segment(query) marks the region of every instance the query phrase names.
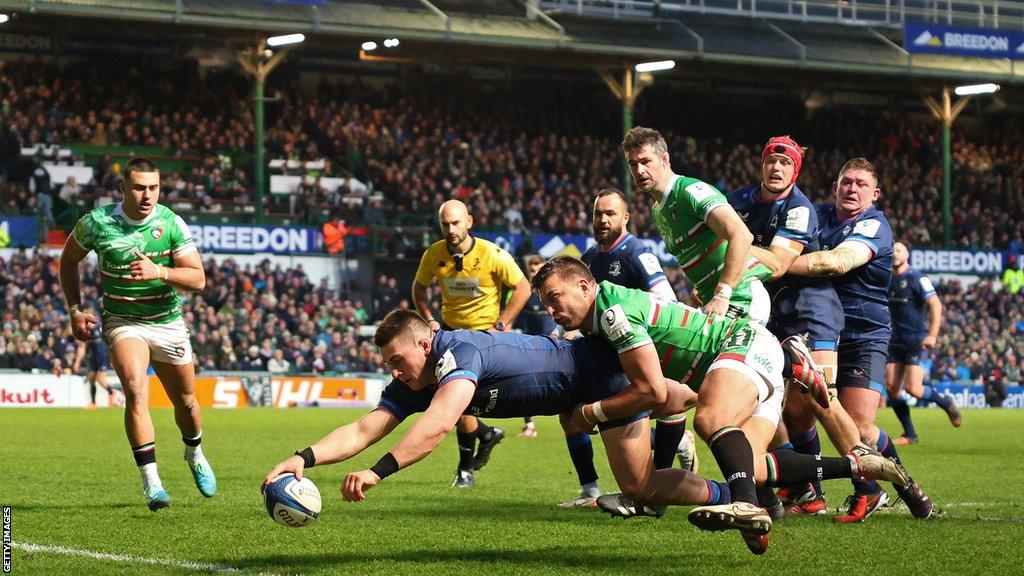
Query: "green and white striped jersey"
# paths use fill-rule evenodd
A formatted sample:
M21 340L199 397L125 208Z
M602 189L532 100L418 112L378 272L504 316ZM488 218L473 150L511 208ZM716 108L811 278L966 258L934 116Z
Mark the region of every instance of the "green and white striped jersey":
M157 204L152 213L142 221L133 221L125 215L122 205L118 203L94 209L80 219L74 229L73 234L79 245L87 251L95 250L98 257L103 297L103 310L105 314L154 323L166 323L181 317L181 301L174 288L162 280L136 281L130 278L130 264L137 259L136 250L141 251L157 264L168 267L174 267L174 258L184 255L196 249L187 224L167 207Z
M647 344L653 344L659 356L662 372L667 377L698 390L710 365L719 357L743 359L749 351L753 339L748 320L706 315L696 309L681 303L667 300L645 291L622 287L606 281L600 283L595 305L594 323L589 332L602 337L612 344L620 354Z
M719 206L729 206L726 197L714 187L700 180L679 175L672 183L660 202L656 203L652 210L653 219L665 243L666 249L678 259L681 268L695 288L702 301L708 303L714 296L715 288L722 274L728 242L716 234L706 223L709 213ZM747 260L745 269L741 280L734 290L729 304L740 306L748 314L752 297L750 278L765 280L771 277L771 270L752 255Z

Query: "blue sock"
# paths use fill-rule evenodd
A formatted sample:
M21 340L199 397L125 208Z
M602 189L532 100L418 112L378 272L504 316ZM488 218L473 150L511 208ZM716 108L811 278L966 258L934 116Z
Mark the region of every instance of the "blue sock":
M821 445L816 426L801 434L790 437L790 442L795 452L808 455L816 456L820 456L821 452ZM820 481L815 481L811 483L816 494L823 494Z
M705 505L712 505L727 504L732 502L731 495L731 491L728 484L723 482L719 482L708 479L706 480L709 491L709 497Z
M909 406L904 395L901 393L896 396L889 394L889 402L893 410L904 429L904 436L911 438L916 438L917 436L911 416Z
M571 459L576 470L581 485L592 483L597 481L598 477L593 460L594 453L592 443L589 435L585 433L579 433L566 437L566 441Z
M786 442L776 447L773 451L790 450L794 450L794 445L790 442Z
M880 429L879 432L879 436L876 447L881 454L886 457L895 459L899 463L900 459L893 443L885 431Z
M952 400L948 397L939 393L931 386L924 386L922 396L922 398L931 401L935 403L945 410L948 410Z

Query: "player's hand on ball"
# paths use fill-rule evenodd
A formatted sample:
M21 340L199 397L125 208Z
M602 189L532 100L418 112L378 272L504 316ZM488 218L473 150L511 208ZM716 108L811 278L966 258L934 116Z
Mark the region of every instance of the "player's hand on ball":
M140 250L136 249L135 252L139 259L132 262L130 266L130 271L132 280L141 281L160 279L161 273L160 267L156 264Z
M928 350L932 349L936 346L937 342L937 337L928 335L930 336L926 336L922 342L922 347L924 350Z
M289 473L293 473L296 479L301 481L303 477L304 463L303 459L299 455L294 455L279 463L272 468L265 477L261 486L261 492L265 489L270 482L282 474Z
M90 339L92 330L97 324L97 318L88 312L80 312L72 316L71 323L71 328L74 337L81 341L87 341Z
M344 501L353 501L357 502L365 499L363 492L379 483L380 479L375 473L370 470L364 470L348 474L342 485L342 492Z

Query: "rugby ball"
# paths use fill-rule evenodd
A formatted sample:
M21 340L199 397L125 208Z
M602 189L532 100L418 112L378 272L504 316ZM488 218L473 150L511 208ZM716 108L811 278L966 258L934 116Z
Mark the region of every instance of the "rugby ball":
M287 473L277 477L268 484L264 491L265 506L268 514L275 522L288 527L302 527L313 523L318 518L322 504L320 492L314 483L308 477L298 481L293 474Z

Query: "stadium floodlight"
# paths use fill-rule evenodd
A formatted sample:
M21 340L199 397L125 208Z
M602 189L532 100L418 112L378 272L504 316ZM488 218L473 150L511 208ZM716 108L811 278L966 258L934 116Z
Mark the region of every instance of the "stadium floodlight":
M964 96L995 93L1001 89L1000 85L992 83L985 83L983 84L957 86L954 91L957 96Z
M10 18L7 14L0 14L0 24L2 24L8 22Z
M298 33L290 34L271 37L267 39L267 45L271 47L275 47L300 43L305 40L304 34Z
M399 39L395 38L389 38L391 39L386 39L383 41L383 45L388 48L393 48L398 46L399 44Z
M669 70L675 67L675 60L665 60L663 61L657 61L640 63L635 66L635 70L638 72L652 72L656 71Z
M367 41L362 43L361 48L367 52L375 50L378 46L376 42L372 41Z

